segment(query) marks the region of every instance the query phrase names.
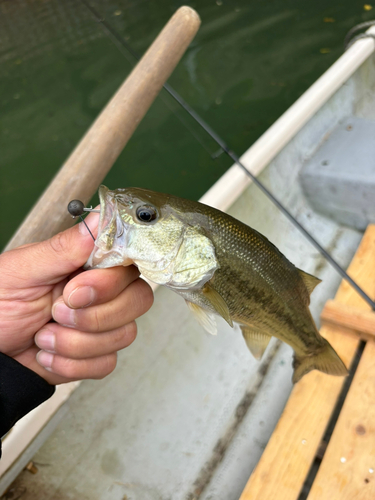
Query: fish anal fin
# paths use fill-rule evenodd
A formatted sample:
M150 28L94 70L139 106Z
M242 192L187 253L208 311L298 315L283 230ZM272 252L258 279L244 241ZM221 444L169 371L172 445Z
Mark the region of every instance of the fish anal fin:
M251 327L250 326L240 325L241 330L246 343L250 351L255 358L255 359L260 360L262 357L272 337L270 335L262 333L258 330Z
M310 295L315 288L322 280L306 272L299 269L298 270L298 271L308 291L309 295Z
M198 322L206 331L212 335L217 335L217 329L216 322L214 314L204 309L198 305L186 300L186 302L190 310Z
M233 327L233 323L229 313L229 309L226 303L219 293L211 286L208 284L206 284L202 291L205 298L211 305L218 314L225 319L230 326Z
M302 356L297 356L295 353L293 364L294 372L292 380L296 384L304 375L315 369L330 375L340 376L344 376L348 375L348 370L338 355L328 342L327 342L323 349L312 355Z

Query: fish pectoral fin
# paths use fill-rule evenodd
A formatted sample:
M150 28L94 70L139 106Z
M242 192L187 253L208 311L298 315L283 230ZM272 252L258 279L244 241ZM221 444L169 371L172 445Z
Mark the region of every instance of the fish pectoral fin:
M233 328L233 323L229 313L229 309L226 303L219 293L211 286L208 284L206 284L203 289L202 292L205 298L211 305L218 314Z
M204 309L198 305L186 300L186 302L190 310L193 314L198 322L206 331L212 335L217 335L217 329L216 322L214 314Z
M255 359L260 360L262 357L272 337L270 335L260 332L260 331L249 326L240 325L241 330L246 343L250 351L255 358Z
M318 278L299 269L298 270L298 271L310 295L312 292L315 288L322 280Z
M294 372L292 380L296 384L304 375L315 369L330 375L343 376L348 375L348 371L345 365L331 345L327 342L325 346L320 350L318 352L311 355L301 356L294 355L294 360L293 364Z

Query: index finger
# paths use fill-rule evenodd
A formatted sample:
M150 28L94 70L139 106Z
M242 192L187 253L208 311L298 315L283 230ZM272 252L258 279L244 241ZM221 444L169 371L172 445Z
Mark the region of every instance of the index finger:
M68 282L64 289L63 296L64 301L67 306L74 309L105 303L110 301L117 297L120 293L139 277L140 273L136 267L132 265L126 267L120 266L104 269L93 269L81 273Z

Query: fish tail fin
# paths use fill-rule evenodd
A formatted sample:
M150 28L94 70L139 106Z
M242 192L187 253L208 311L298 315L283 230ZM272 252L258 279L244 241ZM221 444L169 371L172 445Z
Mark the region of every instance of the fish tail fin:
M318 352L311 355L302 356L300 357L295 354L293 365L294 371L293 377L292 379L293 383L297 383L304 375L315 369L327 374L338 376L345 376L348 374L348 370L338 355L328 342L327 342L325 346Z

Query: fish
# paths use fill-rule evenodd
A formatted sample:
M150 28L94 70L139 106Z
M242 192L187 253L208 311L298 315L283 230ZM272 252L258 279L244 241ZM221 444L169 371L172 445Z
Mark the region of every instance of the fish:
M85 266L86 269L103 268L134 264L146 279L169 288L184 298L189 308L206 331L215 335L217 330L215 316L221 316L231 327L238 323L246 344L256 359L261 358L272 337L276 337L291 346L294 350L292 382L296 383L306 374L315 369L330 375L347 375L346 366L328 341L320 335L309 310L310 294L321 280L296 267L262 234L227 214L201 203L141 188L123 188L111 190L102 185L99 189L100 213L98 232L94 248Z

